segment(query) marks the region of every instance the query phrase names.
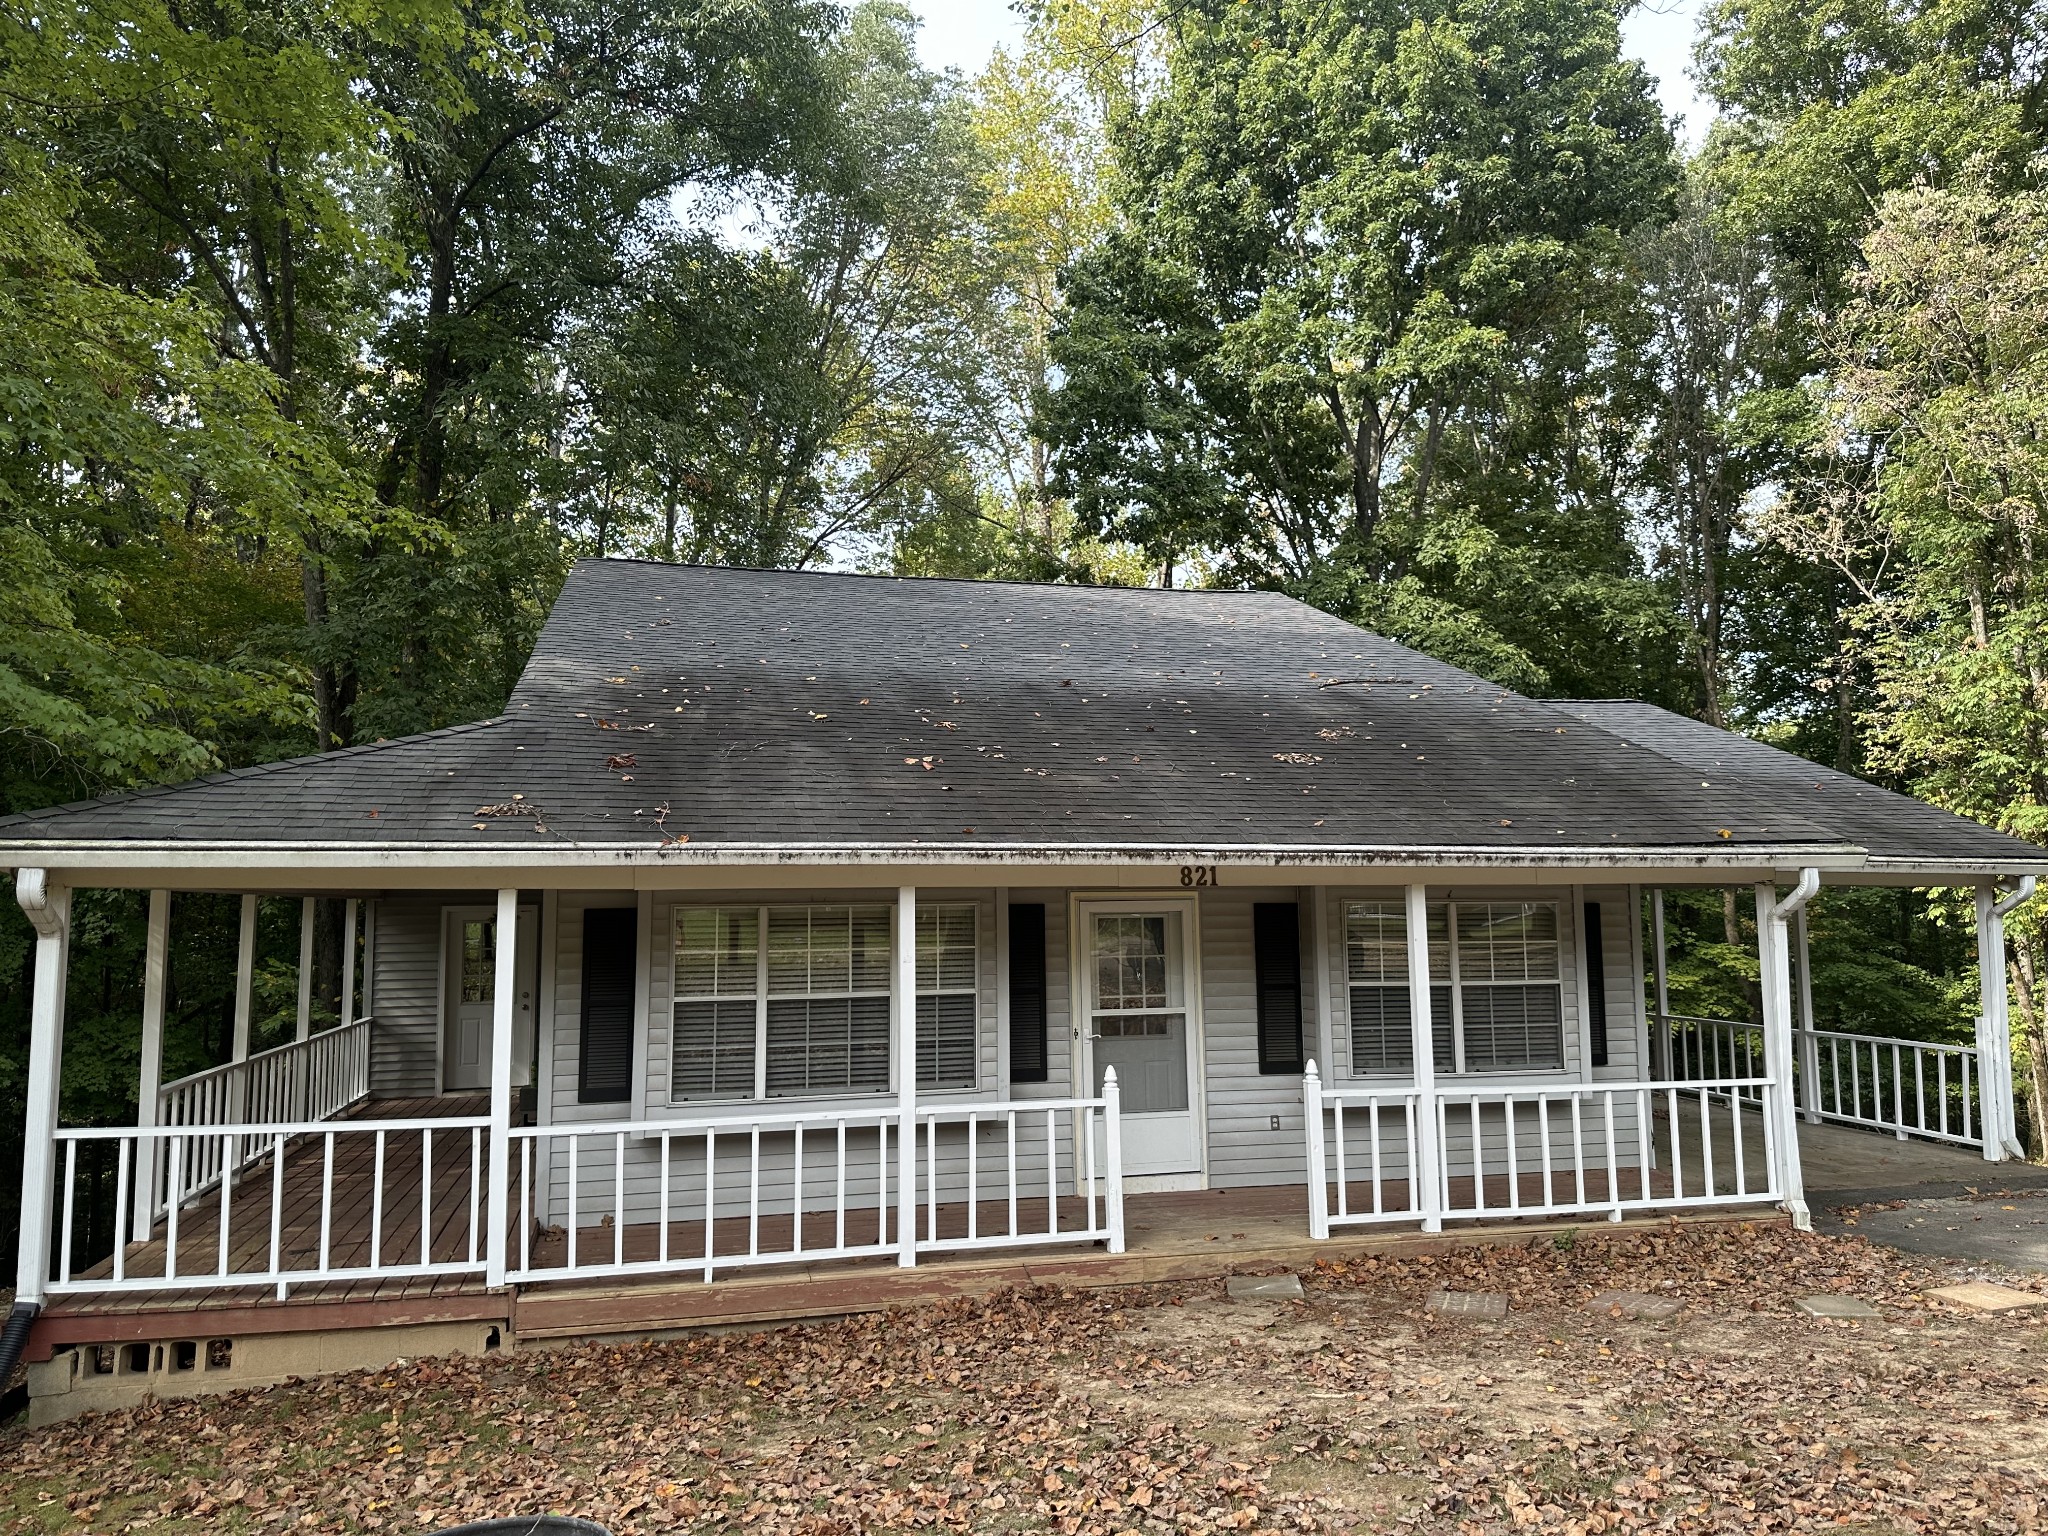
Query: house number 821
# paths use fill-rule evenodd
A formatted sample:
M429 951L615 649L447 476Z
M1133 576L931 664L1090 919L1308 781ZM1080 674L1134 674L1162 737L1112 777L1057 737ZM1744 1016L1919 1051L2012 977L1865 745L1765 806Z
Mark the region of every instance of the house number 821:
M1184 887L1210 887L1218 884L1216 866L1210 865L1186 865L1180 867L1180 885Z

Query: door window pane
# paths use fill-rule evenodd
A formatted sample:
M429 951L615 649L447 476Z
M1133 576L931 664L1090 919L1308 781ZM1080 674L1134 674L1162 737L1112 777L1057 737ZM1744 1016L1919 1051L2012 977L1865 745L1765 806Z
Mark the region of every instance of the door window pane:
M463 921L461 975L460 980L461 1000L465 1005L492 1002L495 977L495 922L473 919Z

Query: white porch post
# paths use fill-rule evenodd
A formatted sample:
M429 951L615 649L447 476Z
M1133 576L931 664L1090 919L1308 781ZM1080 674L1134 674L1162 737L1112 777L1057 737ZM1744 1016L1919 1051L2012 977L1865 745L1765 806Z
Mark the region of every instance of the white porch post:
M357 977L357 950L359 899L352 897L345 901L342 985L340 1004L340 1027L345 1029L352 1025L356 1017L355 1000Z
M896 916L895 1024L896 1032L895 1051L899 1121L897 1184L899 1267L912 1267L916 1265L917 1219L916 1047L917 1029L916 984L916 888L907 885L899 888Z
M1416 1140L1418 1167L1410 1170L1414 1208L1421 1214L1423 1232L1442 1231L1442 1191L1444 1178L1435 1075L1427 926L1427 887L1421 883L1406 887L1406 935L1415 1084L1417 1093Z
M1321 1083L1316 1061L1311 1059L1305 1063L1303 1082L1305 1133L1310 1235L1313 1240L1324 1241L1329 1238L1328 1193L1326 1178L1326 1154Z
M302 897L299 953L297 977L297 1002L295 1040L303 1042L310 1037L313 999L314 961L317 910L315 897Z
M1983 1151L1988 1162L2023 1156L2013 1104L2008 985L2005 960L2004 916L2034 895L2036 878L2024 877L2015 891L2000 899L1991 885L1979 885L1976 894L1978 953L1980 976L1980 1004L1977 1032L1980 1104L1983 1117Z
M64 1013L69 954L71 893L68 887L49 885L43 868L23 868L16 873L16 896L37 934L31 1001L31 1025L15 1306L40 1306L49 1271L56 1127L58 1123Z
M1818 1043L1814 1031L1814 1014L1807 912L1803 905L1794 913L1793 936L1797 951L1798 997L1798 1102L1808 1123L1820 1124L1820 1080Z
M170 891L158 889L150 892L146 944L136 1125L146 1130L157 1124L162 1071L162 1049L166 1004L167 958ZM153 1138L137 1137L133 1171L132 1229L135 1241L147 1242L153 1225L157 1141Z
M1770 1139L1782 1203L1798 1230L1811 1230L1811 1218L1804 1196L1803 1175L1798 1138L1798 1117L1792 1095L1794 1042L1792 1022L1793 1008L1789 958L1788 920L1819 890L1819 871L1806 868L1795 891L1780 902L1774 884L1760 883L1755 888L1766 1065L1773 1082L1769 1097Z
M1664 890L1660 887L1651 890L1652 940L1658 1051L1662 1054L1656 1068L1665 1081L1676 1081L1677 1065L1674 1056L1672 1031L1669 1019L1669 1000L1667 948L1665 921Z
M517 986L516 974L518 889L510 888L498 890L496 927L494 933L495 966L493 1004L486 1251L486 1285L499 1289L506 1284L510 1170L509 1135L511 1110L514 1006Z
M317 907L315 897L302 897L297 974L297 1002L294 1040L302 1045L311 1037ZM311 1112L311 1086L304 1052L296 1052L291 1059L291 1116L304 1120Z
M555 1069L556 975L558 946L559 892L549 888L541 894L536 1029L536 1125L544 1127L554 1123L553 1102ZM534 1210L536 1221L542 1228L553 1224L550 1199L553 1138L536 1140Z
M366 900L364 911L363 964L361 983L362 1017L374 1019L375 1011L376 948L378 905L376 898Z
M1316 1058L1335 1074L1334 1040L1336 1029L1336 1016L1331 989L1333 968L1330 943L1330 924L1327 887L1319 885L1311 888L1311 919L1313 926L1311 953L1315 971L1315 985L1313 991L1317 1013Z
M255 894L244 894L241 899L231 1052L231 1062L245 1062L249 1053L253 1012L253 974L258 908ZM246 1109L247 1082L244 1073L231 1073L229 1079L229 1122L242 1123Z

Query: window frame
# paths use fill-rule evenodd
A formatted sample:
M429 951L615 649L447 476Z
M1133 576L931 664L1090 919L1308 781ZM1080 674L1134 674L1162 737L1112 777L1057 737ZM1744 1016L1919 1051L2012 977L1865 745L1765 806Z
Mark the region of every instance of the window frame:
M873 1100L893 1096L898 1086L896 983L897 906L894 902L846 901L676 902L669 908L668 1057L664 1086L665 1102L672 1108L711 1110L721 1107ZM888 1069L881 1084L769 1093L769 1005L782 1000L855 1000L883 998L889 1002ZM773 915L836 909L887 911L887 986L829 991L776 991L772 988L769 937ZM678 1094L675 1086L683 1004L751 1002L754 1012L753 1079L750 1092ZM682 924L689 913L748 914L754 921L754 975L751 991L683 992L681 968ZM966 912L972 927L972 979L967 985L924 987L921 976L912 1001L913 1010L929 998L968 997L974 1021L972 1080L945 1084L918 1082L921 1093L972 1093L981 1087L984 1074L981 1049L983 1028L980 902L919 902L917 923L923 928L929 910L936 937L939 911ZM933 952L933 981L942 982L935 948ZM908 1070L918 1071L914 1058Z
M1485 898L1462 901L1450 898L1428 900L1426 916L1433 928L1439 919L1443 926L1444 976L1429 976L1432 993L1449 993L1451 1066L1437 1065L1437 1078L1482 1079L1520 1076L1573 1080L1572 1020L1568 1007L1570 932L1564 903L1547 897ZM1531 985L1555 988L1558 1002L1558 1050L1555 1064L1469 1067L1465 1033L1465 990ZM1553 959L1553 976L1537 980L1469 979L1463 974L1458 909L1499 907L1549 908L1554 926L1554 937L1546 941ZM1405 945L1407 915L1403 899L1367 896L1346 897L1339 906L1339 942L1345 1010L1345 1074L1348 1078L1380 1081L1414 1077L1415 1066L1361 1069L1357 1064L1354 989L1363 986L1392 987L1391 982L1353 980L1351 923L1356 909L1370 907L1397 907Z

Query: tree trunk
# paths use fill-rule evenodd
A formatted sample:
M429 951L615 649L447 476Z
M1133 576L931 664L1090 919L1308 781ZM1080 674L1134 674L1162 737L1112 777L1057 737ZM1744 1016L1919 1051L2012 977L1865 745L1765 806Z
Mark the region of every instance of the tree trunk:
M2028 1120L2027 1143L2030 1161L2048 1164L2048 1019L2044 1019L2040 987L2041 959L2039 939L2029 932L2011 933L2010 983L2012 999L2017 1011L2020 1041L2027 1057L2023 1094Z

